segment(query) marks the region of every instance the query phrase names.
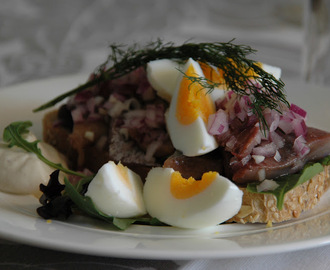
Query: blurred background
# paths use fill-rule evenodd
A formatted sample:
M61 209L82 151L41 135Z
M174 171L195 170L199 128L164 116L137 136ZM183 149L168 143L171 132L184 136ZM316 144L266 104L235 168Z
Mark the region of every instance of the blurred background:
M0 10L0 87L31 80L92 71L105 60L109 52L108 46L113 43L130 45L136 42L143 45L158 38L180 44L188 40L195 42L204 41L219 41L224 42L235 39L234 43L249 45L259 51L250 57L269 64L281 67L283 71L283 78L301 76L301 58L303 39L303 9L304 1L298 0L224 0L220 1L212 0L179 0L124 0L120 1L112 0L73 0L69 1L63 0L52 1L34 0L2 0Z

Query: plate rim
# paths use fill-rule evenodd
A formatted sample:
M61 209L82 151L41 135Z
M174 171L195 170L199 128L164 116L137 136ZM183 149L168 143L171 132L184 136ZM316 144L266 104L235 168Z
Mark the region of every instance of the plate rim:
M138 249L130 250L129 254L124 253L120 250L99 250L101 249L91 250L86 246L82 248L74 245L67 246L58 244L54 246L49 245L45 239L33 239L33 236L19 237L13 233L10 233L3 231L2 222L0 219L0 235L5 239L16 242L54 250L90 255L103 256L112 256L124 258L134 258L138 259L142 258L155 259L193 259L197 258L201 259L232 258L243 257L247 256L272 254L312 248L330 244L330 233L326 236L312 238L312 239L297 241L290 243L243 248L240 249L240 252L233 252L233 250L223 251L219 252L219 250L209 251L205 252L201 251L192 253L191 249L187 251L183 250L180 254L176 251L152 250ZM83 81L81 80L88 78L87 74L80 73L76 74L62 76L46 78L44 79L25 82L0 88L0 103L3 102L2 96L11 95L15 92L23 91L23 89L29 89L34 87L41 88L47 85L51 85L55 89L55 84L58 85L65 86L62 92L67 90L66 86L72 86L77 85ZM37 217L33 217L37 220L42 220ZM4 210L0 208L0 213Z

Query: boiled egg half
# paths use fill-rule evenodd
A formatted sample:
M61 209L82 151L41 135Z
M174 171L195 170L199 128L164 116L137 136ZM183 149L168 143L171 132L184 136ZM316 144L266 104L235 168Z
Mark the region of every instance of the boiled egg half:
M156 91L159 96L164 99L170 102L171 99L176 87L177 81L180 75L181 65L177 62L173 60L169 59L161 59L157 60L151 61L147 64L146 71L148 80L151 85Z
M147 69L146 67L148 81L155 90L160 97L170 102L176 88L177 82L180 76L183 65L171 59L159 59L147 63ZM214 90L209 94L214 101L223 96L225 91L227 90L226 87L222 69L214 66L199 62L201 68L204 74L205 78L215 83L219 83L219 86L214 88ZM281 75L281 68L273 66L259 62L256 64L267 72L273 75L276 79L280 79Z
M234 184L226 178L221 176L216 172L210 172L204 173L201 180L196 180L192 177L188 179L183 178L180 173L175 171L171 168L162 168L158 167L151 170L148 175L144 187L144 199L147 210L150 215L169 225L182 228L197 229L214 226L229 219L239 212L242 202L242 191Z
M184 74L180 74L179 80L169 106L169 108L165 115L168 132L174 147L182 152L185 156L198 156L210 152L218 147L218 145L214 137L208 133L207 128L208 116L215 113L215 105L213 101L207 93L207 90L198 83L193 82L186 76L193 77L205 77L199 63L190 58L185 65L183 69Z
M97 209L107 215L119 218L129 218L139 216L146 214L146 210L144 204L142 192L143 188L143 184L139 175L138 175L128 168L120 163L116 164L112 161L110 161L101 167L89 185L85 195L91 198Z

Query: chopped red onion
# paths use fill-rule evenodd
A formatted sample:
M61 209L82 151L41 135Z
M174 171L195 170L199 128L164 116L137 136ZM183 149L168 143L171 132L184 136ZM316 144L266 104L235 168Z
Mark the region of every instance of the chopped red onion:
M279 184L274 181L275 180L271 180L265 179L267 180L263 180L258 186L257 184L257 190L258 192L269 191L275 190L278 186L279 188Z
M248 155L243 158L241 160L242 165L244 166L250 161L251 157L252 156Z
M303 118L305 119L307 115L307 112L300 107L294 104L291 104L290 106L290 110L297 114Z
M233 94L234 94L234 91L230 90L228 93L228 99L231 99Z
M238 99L234 104L234 111L236 115L240 114L242 110L238 101Z
M255 147L252 151L253 154L255 155L259 155L267 157L271 157L275 155L277 148L275 144L275 143L272 142L261 146L259 146Z
M74 96L74 100L75 104L81 103L85 103L90 99L95 96L96 92L97 91L92 88L90 88L78 93Z
M307 133L307 127L304 120L302 119L294 119L292 122L292 127L293 125L294 132L296 136L297 137L301 136L305 137Z
M283 147L284 147L285 143L285 139L280 135L276 132L271 132L270 134L270 138L272 142L274 142L278 149L279 149Z
M87 108L85 106L81 105L80 105L75 108L75 109L71 111L72 118L74 122L74 123L78 123L84 121L84 116L87 112Z
M257 180L262 181L266 178L266 172L264 168L263 168L258 171L258 175L259 179Z
M154 128L158 128L164 125L165 123L164 110L165 110L163 106L154 104L148 104L146 108L146 113L145 122L147 126Z
M271 114L272 116L272 121L269 126L269 131L272 132L273 132L278 128L280 117L279 113L274 110L273 109Z
M278 127L286 134L290 134L293 130L292 121L292 119L287 118L283 116L281 116L280 119Z
M106 109L110 117L116 117L120 115L124 112L128 111L131 109L139 109L141 106L138 100L134 98L127 99L123 101L123 102L117 99L115 95L111 95L108 100L108 101L104 103L103 107Z
M306 142L305 138L301 135L300 136L296 138L294 142L293 147L295 151L299 156L303 157L309 153L310 149L306 144Z
M218 135L222 134L227 131L228 131L229 128L228 123L228 116L226 112L220 109L216 113L209 116L207 129L210 135Z
M258 164L264 161L265 160L265 156L259 155L252 155L252 157L255 161L256 164Z
M234 148L235 144L236 144L237 140L235 136L231 136L229 140L226 142L226 146L229 150Z
M280 162L281 160L281 156L278 150L276 150L276 152L274 156L275 161Z
M145 124L146 110L145 110L139 109L141 110L136 110L128 111L125 115L124 125L122 127L132 128L137 129L142 128Z
M93 97L89 99L86 103L87 108L90 113L94 113L96 109L104 100L104 98L100 96L95 96L97 97Z

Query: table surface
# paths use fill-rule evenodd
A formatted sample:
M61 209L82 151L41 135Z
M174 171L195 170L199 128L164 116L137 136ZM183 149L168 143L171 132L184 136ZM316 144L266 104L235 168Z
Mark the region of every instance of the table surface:
M181 43L191 38L195 41L228 41L235 37L237 43L249 44L258 50L257 59L282 67L283 78L300 78L300 61L302 38L302 28L301 24L302 8L296 1L287 1L295 12L288 16L283 12L283 6L278 5L275 10L282 11L272 14L272 22L247 26L228 24L223 14L217 14L221 8L215 8L214 1L210 0L201 5L200 1L154 1L150 0L136 1L91 1L87 0L73 1L24 1L2 0L0 11L0 87L36 80L70 74L90 72L107 58L109 43L130 44L137 42L144 44L159 37L167 41ZM8 241L3 239L0 243L0 269L175 269L322 269L327 269L330 264L330 245L304 250L268 255L246 257L230 259L180 261L176 260L162 260L126 259L107 257L89 256L56 251L34 247ZM286 1L273 1L279 4ZM228 9L228 3L222 10Z

